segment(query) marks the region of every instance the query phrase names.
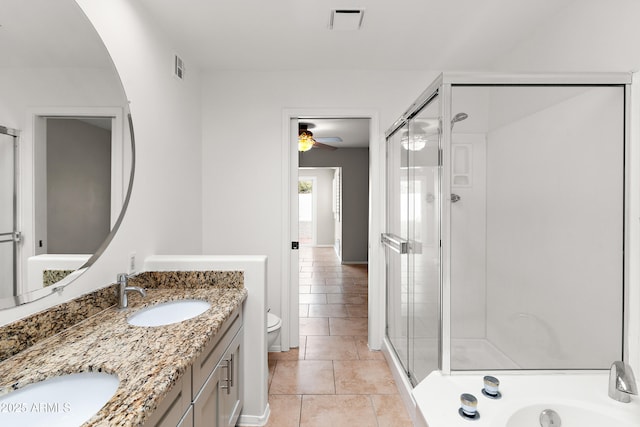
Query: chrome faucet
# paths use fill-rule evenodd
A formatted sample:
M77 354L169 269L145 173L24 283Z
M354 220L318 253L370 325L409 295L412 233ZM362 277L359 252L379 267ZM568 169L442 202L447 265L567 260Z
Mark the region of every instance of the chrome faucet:
M128 306L127 291L135 291L139 293L142 297L146 297L146 292L143 288L135 286L127 286L128 279L134 275L128 275L125 273L121 273L117 275L117 281L119 292L119 300L118 306L120 309L127 308Z
M608 395L613 399L625 403L630 403L630 394L637 395L638 391L635 377L631 368L627 363L620 361L614 361L610 369Z

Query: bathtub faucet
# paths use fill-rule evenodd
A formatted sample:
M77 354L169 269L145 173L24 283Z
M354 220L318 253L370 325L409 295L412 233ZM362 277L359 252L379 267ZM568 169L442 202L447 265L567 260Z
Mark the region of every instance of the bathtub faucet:
M638 391L635 377L631 368L627 363L620 361L614 361L610 369L608 395L613 399L625 403L630 403L630 394L637 395Z

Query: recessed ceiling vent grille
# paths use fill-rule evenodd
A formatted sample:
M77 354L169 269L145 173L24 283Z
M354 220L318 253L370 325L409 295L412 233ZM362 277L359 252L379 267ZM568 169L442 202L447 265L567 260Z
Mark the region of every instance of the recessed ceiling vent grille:
M363 21L364 13L364 9L336 9L331 11L329 29L341 31L352 31L361 29Z
M173 72L175 77L181 80L185 79L184 78L185 69L184 62L177 54L174 54L174 61Z

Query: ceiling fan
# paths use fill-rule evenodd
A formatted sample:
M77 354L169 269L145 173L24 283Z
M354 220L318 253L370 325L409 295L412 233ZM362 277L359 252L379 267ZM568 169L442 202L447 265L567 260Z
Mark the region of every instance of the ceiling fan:
M343 142L340 137L314 137L312 132L309 129L315 128L315 125L311 123L301 123L299 125L298 150L302 152L310 150L312 148L318 148L332 150L336 150L337 147L323 143L325 142Z

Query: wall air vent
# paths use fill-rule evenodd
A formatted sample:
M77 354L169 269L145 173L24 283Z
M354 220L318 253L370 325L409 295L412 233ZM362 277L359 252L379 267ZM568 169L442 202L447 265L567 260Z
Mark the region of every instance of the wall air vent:
M177 54L174 54L173 69L173 73L175 77L181 80L185 79L184 78L185 69L184 62Z
M329 27L330 30L347 31L359 30L362 26L364 13L364 9L335 9L331 11Z

